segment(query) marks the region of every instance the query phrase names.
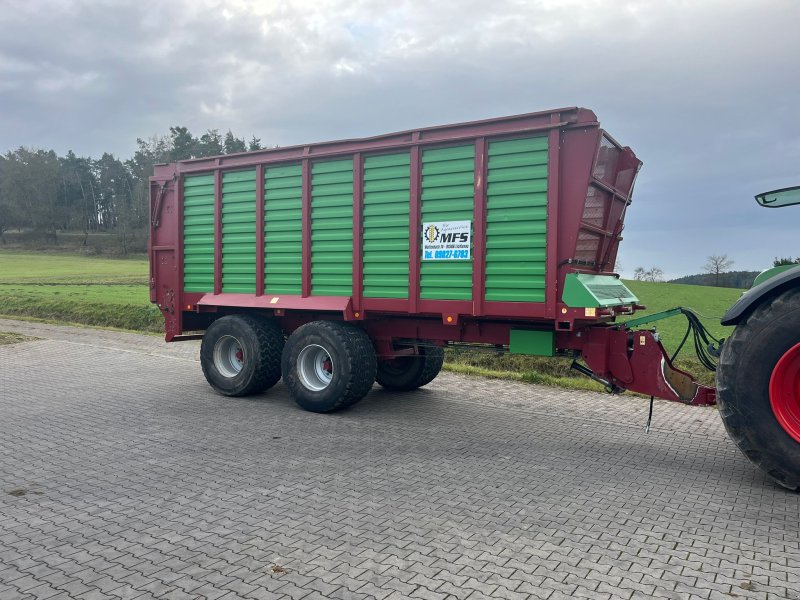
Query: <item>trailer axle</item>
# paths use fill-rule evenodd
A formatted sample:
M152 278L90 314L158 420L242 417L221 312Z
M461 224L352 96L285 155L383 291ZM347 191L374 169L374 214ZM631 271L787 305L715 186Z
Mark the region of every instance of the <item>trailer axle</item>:
M562 336L558 346L579 350L593 378L608 386L613 386L622 390L630 390L650 396L697 406L715 405L716 392L714 388L697 383L691 375L674 366L671 359L653 331L630 331L613 327L591 327L579 332Z

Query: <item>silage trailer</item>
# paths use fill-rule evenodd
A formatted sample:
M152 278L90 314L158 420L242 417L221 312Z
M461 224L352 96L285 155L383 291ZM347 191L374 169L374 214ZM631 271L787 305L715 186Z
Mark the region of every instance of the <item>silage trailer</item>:
M376 381L387 389L412 390L431 382L440 371L447 344L479 345L519 354L575 357L575 367L614 391L631 390L655 397L695 405L714 405L716 392L674 366L650 325L654 317L617 322L644 308L614 271L625 215L641 163L632 150L603 131L593 111L574 107L362 138L278 148L157 165L150 181L150 295L164 316L167 342L201 338L201 367L210 385L222 395L239 396L262 393L282 378L292 397L306 411L328 412L349 407L364 397ZM800 460L796 460L776 477L786 485L800 485ZM701 339L705 332L691 313L687 313Z

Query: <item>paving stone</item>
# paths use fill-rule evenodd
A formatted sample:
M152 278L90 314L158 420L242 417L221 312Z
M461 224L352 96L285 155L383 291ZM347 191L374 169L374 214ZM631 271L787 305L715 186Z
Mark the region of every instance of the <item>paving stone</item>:
M119 598L123 600L133 600L139 598L145 594L145 592L136 589L129 585L124 585L120 587L112 590L108 592L109 596L115 598Z
M444 600L448 598L448 594L440 592L432 591L429 589L422 586L418 586L415 590L410 593L408 597L417 599L426 600Z
M26 333L43 339L0 348L0 447L15 449L0 459L0 491L29 487L43 493L16 497L0 493L0 599L148 598L390 600L619 598L800 598L800 498L775 486L748 463L728 439L715 410L656 402L654 430L644 434L647 399L570 391L444 373L420 391L398 394L376 388L359 405L332 416L301 412L281 385L250 399L225 398L212 392L199 372L197 343L165 344L155 337L0 320L0 330Z
M46 599L61 593L61 591L53 587L46 583L39 584L40 585L25 591L26 594L29 594L37 598Z

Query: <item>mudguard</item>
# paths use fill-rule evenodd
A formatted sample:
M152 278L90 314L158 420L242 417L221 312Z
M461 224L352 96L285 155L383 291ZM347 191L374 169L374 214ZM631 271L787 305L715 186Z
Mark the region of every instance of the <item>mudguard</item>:
M725 326L731 326L736 325L754 308L764 299L778 294L786 290L800 285L800 265L797 267L787 270L772 277L744 293L740 298L726 313L720 323Z

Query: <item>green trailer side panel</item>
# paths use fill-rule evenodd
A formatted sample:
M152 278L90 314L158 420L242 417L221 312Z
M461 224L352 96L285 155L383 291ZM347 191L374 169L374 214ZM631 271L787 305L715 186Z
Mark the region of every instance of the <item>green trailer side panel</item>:
M222 173L222 291L226 293L243 293L254 294L256 290L256 176L255 168L250 170L226 172Z
M542 331L511 329L510 336L509 352L513 354L517 354L541 356L553 356L555 353L555 331Z
M408 298L409 255L410 153L404 152L396 154L367 157L364 162L363 257L363 281L365 297L390 298Z
M184 290L188 292L203 292L214 293L214 175L195 175L183 177L184 215L183 231Z
M323 296L352 296L353 249L353 159L340 160L312 163L311 186L311 273L312 295Z
M302 168L300 164L264 168L265 222L265 293L272 295L283 294L298 295L302 294Z
M485 299L491 301L545 302L546 228L547 208L548 142L546 135L520 139L490 142L488 150L487 179L487 241Z
M426 150L422 152L422 181L421 190L422 222L459 221L473 221L474 193L474 144ZM472 299L472 276L473 260L436 260L421 261L420 282L420 295L422 299L467 300Z

